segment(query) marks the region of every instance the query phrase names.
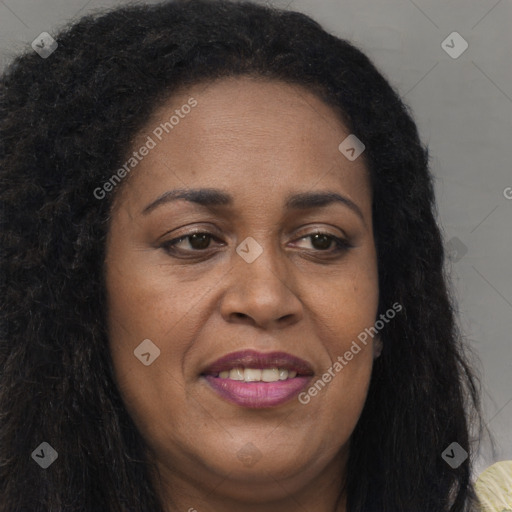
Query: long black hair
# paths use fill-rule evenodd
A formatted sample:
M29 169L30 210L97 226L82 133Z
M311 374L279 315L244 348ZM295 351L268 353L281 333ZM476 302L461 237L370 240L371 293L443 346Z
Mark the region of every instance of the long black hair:
M59 47L45 60L31 50L13 60L0 80L1 318L0 361L0 512L33 511L159 511L162 507L149 479L151 469L143 440L122 403L114 381L106 328L103 265L111 204L120 187L100 201L94 194L123 162L133 140L158 105L179 87L229 76L252 75L278 80L310 89L337 111L348 129L363 141L373 193L373 217L380 289L378 317L397 302L404 308L381 332L383 351L375 363L365 407L351 439L346 486L349 512L459 512L472 510L473 492L470 480L473 423L479 424L479 390L457 327L445 269L442 239L436 220L435 202L427 148L421 143L409 109L369 59L349 42L330 35L306 15L245 2L195 0L116 8L112 11L86 16L54 36ZM457 469L450 468L441 454L454 441L471 455ZM57 460L45 470L36 463L32 453L45 441L59 454Z

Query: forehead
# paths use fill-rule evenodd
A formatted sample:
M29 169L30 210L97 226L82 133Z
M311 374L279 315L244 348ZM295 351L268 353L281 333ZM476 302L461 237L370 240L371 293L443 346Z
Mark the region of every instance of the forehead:
M310 190L317 186L323 189L337 187L337 191L356 197L369 194L369 179L363 156L351 162L337 148L350 133L335 110L307 88L274 80L246 77L233 77L183 88L157 107L148 123L139 133L132 147L135 151L151 140L151 150L137 163L137 167L131 175L124 200L138 203L150 200L167 189L206 186L231 190L236 197L242 198L246 194L254 196L255 190L266 190L265 200L279 199L291 189Z

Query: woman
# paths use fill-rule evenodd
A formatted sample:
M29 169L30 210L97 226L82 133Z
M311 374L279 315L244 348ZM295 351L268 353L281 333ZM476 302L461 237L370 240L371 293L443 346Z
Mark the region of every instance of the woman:
M1 81L2 262L3 284L0 396L0 511L28 510L107 511L267 511L312 510L319 512L471 511L477 506L471 482L472 430L479 408L478 390L457 329L443 269L444 257L426 151L405 105L365 55L346 41L333 37L305 15L244 3L197 1L120 8L84 18L56 37L44 59L33 51L16 59Z

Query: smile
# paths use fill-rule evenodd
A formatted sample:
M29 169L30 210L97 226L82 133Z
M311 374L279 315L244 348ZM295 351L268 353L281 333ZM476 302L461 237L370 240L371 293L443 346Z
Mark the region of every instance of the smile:
M304 360L283 352L261 353L251 350L247 350L230 354L219 359L207 368L201 375L215 393L221 398L235 405L251 408L262 408L275 407L289 401L306 387L313 374L311 365Z

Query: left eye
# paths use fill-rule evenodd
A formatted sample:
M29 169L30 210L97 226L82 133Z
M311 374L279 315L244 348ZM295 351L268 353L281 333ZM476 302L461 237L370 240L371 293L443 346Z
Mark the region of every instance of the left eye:
M340 250L346 249L350 247L350 244L346 241L340 238L334 236L327 233L314 233L300 238L300 240L309 239L311 240L311 243L314 248L321 251L328 251L331 247L334 242L334 247L331 252L336 252Z

